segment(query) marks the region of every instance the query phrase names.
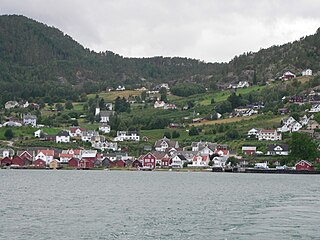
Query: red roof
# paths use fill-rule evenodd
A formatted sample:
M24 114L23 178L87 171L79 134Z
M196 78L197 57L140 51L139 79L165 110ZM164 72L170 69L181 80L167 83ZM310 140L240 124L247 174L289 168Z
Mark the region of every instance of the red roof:
M277 130L262 130L259 132L264 133L273 133Z
M73 154L64 153L60 153L59 155L60 159L61 157L64 158L72 158L73 156Z
M70 130L71 133L75 133L77 129L78 130L79 128L79 130L83 132L83 131L87 131L86 130L85 128L75 127L71 127Z
M224 156L229 154L229 150L225 150L224 148L224 150L222 149L220 150L215 150L214 154L215 152L215 154L219 154L219 152L223 152L222 153Z
M41 151L44 155L49 156L54 156L54 150L38 150L37 153L39 154Z

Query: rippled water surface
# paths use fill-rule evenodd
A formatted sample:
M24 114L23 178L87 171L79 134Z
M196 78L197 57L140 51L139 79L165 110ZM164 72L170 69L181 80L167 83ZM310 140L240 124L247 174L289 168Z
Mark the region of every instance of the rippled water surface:
M88 171L0 170L0 239L203 239L320 239L320 175L286 175L199 173L153 172Z

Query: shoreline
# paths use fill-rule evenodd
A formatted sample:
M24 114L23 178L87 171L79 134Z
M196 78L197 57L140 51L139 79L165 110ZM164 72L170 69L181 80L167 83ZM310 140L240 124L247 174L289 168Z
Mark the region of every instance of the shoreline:
M183 169L152 169L147 171L156 172L203 172L226 173L240 173L263 174L308 174L315 175L320 174L320 170L316 170L310 171L306 170L278 169L259 169L249 168L238 170L232 171L228 170L223 171L222 169L218 171L216 169L212 168L198 168L200 169L194 168L190 169L186 168L181 168ZM32 167L3 167L5 168L1 168L1 170L12 170L10 169L17 170L58 170L67 171L78 170L82 171L86 170L95 171L130 171L128 172L137 171L146 171L144 170L140 170L136 168L97 168L87 169L65 168L60 168L54 169L50 168Z

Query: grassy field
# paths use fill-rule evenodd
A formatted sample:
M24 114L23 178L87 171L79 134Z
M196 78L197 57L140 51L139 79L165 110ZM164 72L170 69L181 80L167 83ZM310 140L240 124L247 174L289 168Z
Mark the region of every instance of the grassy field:
M239 117L231 118L221 119L209 121L205 121L198 123L194 123L191 125L195 126L210 125L219 124L232 123L242 121L251 120L257 117L259 115L252 115L254 116Z
M118 97L123 97L128 98L130 96L138 96L140 95L142 91L132 90L126 90L124 91L116 91L106 92L102 92L98 94L99 96L100 97L107 101L113 101ZM88 98L95 98L96 94L90 94L89 93Z
M229 90L225 90L220 92L219 92L206 96L206 99L203 100L199 102L201 106L202 105L210 105L211 103L211 99L213 98L217 104L218 103L227 100L227 98L231 95L231 91ZM237 90L237 94L247 94L251 92L258 91L259 91L267 87L268 86L251 86L251 87L240 89Z

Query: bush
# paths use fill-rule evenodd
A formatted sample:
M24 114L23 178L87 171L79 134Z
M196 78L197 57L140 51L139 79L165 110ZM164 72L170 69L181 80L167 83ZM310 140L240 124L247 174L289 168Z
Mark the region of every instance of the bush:
M172 132L172 138L179 138L180 137L180 133L175 130Z
M199 131L198 128L194 127L192 127L189 131L189 136L192 136L199 135Z

